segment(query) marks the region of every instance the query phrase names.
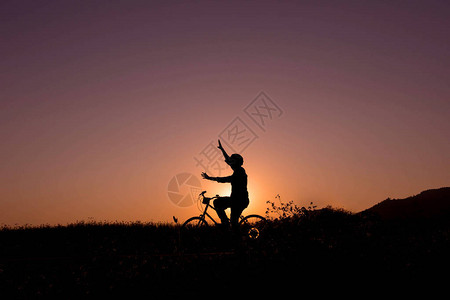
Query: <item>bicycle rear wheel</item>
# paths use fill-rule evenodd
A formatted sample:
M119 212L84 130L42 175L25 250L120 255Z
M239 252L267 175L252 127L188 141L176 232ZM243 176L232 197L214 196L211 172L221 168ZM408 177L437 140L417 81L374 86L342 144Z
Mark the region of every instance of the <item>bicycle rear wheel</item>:
M255 240L260 239L261 235L263 232L266 225L266 219L263 217L259 215L251 215L244 217L239 223L239 224L245 236L252 240Z

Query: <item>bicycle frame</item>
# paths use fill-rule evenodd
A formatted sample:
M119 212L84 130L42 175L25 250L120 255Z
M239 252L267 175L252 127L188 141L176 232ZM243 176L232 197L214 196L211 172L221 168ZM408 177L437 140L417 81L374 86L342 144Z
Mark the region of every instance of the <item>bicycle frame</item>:
M202 199L208 199L208 202L207 200L205 208L203 212L200 216L201 218L205 220L206 219L205 216L208 216L211 221L216 225L219 224L207 211L208 207L210 207L214 210L215 210L214 205L213 207L210 203L211 200L216 199L219 197L217 196L215 197L209 198L205 198L205 197Z
M216 225L221 224L217 222L216 221L208 212L207 213L208 207L210 207L214 210L216 210L214 206L210 204L211 201L221 197L219 195L209 198L210 197L205 197L204 194L206 192L202 192L199 196L201 196L204 198L200 201L206 205L204 210L202 214L199 216L204 220L206 220L205 216L208 216L211 221ZM240 217L239 215L239 220L241 220L244 218L241 213Z

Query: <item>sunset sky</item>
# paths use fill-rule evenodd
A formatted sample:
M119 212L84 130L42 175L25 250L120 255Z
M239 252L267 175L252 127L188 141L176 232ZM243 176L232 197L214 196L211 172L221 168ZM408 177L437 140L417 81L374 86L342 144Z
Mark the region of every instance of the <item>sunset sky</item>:
M45 224L67 224L78 220L170 222L175 215L181 220L199 213L197 205L181 206L169 198L170 181L179 174L192 173L210 195L230 193L230 186L199 179L203 168L196 162L217 138L234 138L226 134L234 129L248 135L236 138L234 147L242 154L249 181L250 206L244 213L264 213L267 201L279 194L282 201L292 200L299 205L335 206L357 212L388 198L404 198L427 189L450 186L450 2L446 1L34 1L0 1L0 142L0 225ZM267 118L250 114L255 108ZM179 194L189 193L191 188L183 186ZM222 175L232 174L229 168Z

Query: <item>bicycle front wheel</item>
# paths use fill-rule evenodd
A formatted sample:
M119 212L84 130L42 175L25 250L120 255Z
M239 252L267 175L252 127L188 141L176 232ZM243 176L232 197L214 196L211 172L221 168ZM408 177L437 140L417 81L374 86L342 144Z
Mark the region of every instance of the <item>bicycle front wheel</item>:
M190 229L197 228L205 226L209 226L208 225L204 218L198 217L192 217L184 222L182 226L182 229Z
M192 217L184 222L181 227L180 236L180 249L185 252L202 252L205 245L205 240L203 236L205 234L204 229L209 227L207 223L204 218L198 217Z
M246 237L250 238L252 240L256 240L260 238L262 233L263 232L266 225L266 220L264 217L257 215L251 215L244 217L239 223L240 227L241 227Z

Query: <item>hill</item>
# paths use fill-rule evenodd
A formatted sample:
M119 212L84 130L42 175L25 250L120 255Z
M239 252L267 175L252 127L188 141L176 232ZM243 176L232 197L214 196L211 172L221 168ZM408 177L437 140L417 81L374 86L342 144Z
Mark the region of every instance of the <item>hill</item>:
M430 218L450 216L450 187L442 187L444 188L426 190L417 195L408 197L403 199L387 199L362 212L364 214L368 213L377 215L384 219L395 219L418 218Z

